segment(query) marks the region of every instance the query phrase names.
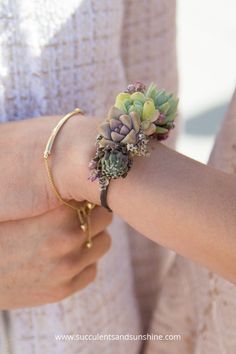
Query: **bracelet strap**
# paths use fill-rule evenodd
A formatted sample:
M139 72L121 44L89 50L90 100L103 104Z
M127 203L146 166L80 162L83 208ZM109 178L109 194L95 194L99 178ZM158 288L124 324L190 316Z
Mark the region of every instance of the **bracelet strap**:
M109 206L107 202L107 195L109 187L110 184L109 183L106 187L101 189L100 196L101 206L102 206L108 210L110 212L112 212L112 210Z

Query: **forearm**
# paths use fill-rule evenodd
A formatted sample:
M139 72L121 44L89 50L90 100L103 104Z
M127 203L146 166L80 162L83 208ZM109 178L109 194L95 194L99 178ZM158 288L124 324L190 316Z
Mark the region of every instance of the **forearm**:
M154 143L155 148L149 158L135 158L134 165L126 178L112 181L110 187L108 195L108 202L112 209L137 230L156 242L170 248L191 259L199 262L231 280L236 282L236 251L236 182L235 177L211 168L175 152L159 143ZM3 171L0 181L1 195L0 215L7 217L11 216L11 207L15 202L15 195L20 194L17 203L20 215L24 210L24 202L21 195L33 193L32 210L39 212L41 199L49 198L51 207L58 202L51 191L45 172L42 155L47 140L53 127L58 120L58 116L45 118L30 122L12 123L1 131L2 136L5 141L4 148L1 152ZM94 144L96 137L96 126L101 120L90 117L75 117L66 124L56 143L52 161L52 170L55 177L55 181L64 199L89 200L99 204L99 193L97 183L91 183L88 179L88 162L92 157L95 151ZM9 134L11 124L19 124L13 135ZM11 159L21 161L16 170ZM11 151L16 146L18 147L19 155ZM34 140L26 141L32 135ZM8 159L4 158L4 150Z
M236 181L235 177L213 169L175 152L156 142L156 147L149 158L136 158L133 167L126 178L111 182L108 197L108 202L112 209L137 230L156 242L172 249L181 254L206 266L232 281L236 282Z

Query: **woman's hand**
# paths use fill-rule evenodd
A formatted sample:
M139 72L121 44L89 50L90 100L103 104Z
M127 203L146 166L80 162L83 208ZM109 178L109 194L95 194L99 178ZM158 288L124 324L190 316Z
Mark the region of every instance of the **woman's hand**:
M87 249L84 245L86 240L85 235L80 228L76 213L65 206L62 206L40 216L22 220L0 223L0 309L10 309L20 307L27 307L36 306L59 301L79 290L81 290L94 280L96 273L96 263L108 250L110 246L110 238L106 232L105 229L111 221L111 214L98 206L91 213L93 244L93 248Z
M1 167L0 180L0 221L16 220L39 215L55 208L61 205L52 190L49 182L44 163L43 154L48 139L52 130L61 118L57 116L44 117L0 124L0 140L1 144L0 155L0 163ZM63 127L59 133L54 144L52 154L49 161L56 184L63 198L68 199L74 199L75 194L78 201L85 200L84 196L89 196L90 192L99 194L97 183L93 184L88 181L88 166L89 156L92 156L95 150L95 143L97 132L96 126L101 119L80 115L71 118Z

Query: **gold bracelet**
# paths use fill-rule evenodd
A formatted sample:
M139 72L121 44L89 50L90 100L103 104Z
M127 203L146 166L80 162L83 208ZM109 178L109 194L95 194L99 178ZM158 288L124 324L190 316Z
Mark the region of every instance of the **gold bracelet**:
M55 139L58 133L64 124L72 117L78 114L84 114L82 110L77 108L71 112L67 114L62 118L60 120L54 128L49 138L43 155L46 169L50 185L54 193L60 202L75 210L77 214L80 224L81 229L85 232L87 240L86 243L86 247L91 248L92 244L91 231L91 224L90 215L92 210L96 205L87 201L85 201L83 205L79 207L69 203L63 199L57 187L56 187L54 179L50 169L49 160L52 150Z

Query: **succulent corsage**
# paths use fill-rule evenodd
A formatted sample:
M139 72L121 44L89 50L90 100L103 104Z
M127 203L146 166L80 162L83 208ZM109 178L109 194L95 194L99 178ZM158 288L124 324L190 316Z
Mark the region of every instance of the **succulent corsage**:
M91 181L98 180L101 188L101 199L102 205L110 209L107 204L106 199L107 188L111 179L116 179L120 177L126 177L132 165L134 156L146 156L149 154L147 146L150 139L164 140L168 138L170 130L174 128L174 123L177 113L178 99L163 90L158 90L155 84L151 83L147 90L145 85L140 82L128 85L127 89L117 95L114 106L110 110L106 119L98 128L99 134L96 141L96 153L90 164L91 173L90 177Z

